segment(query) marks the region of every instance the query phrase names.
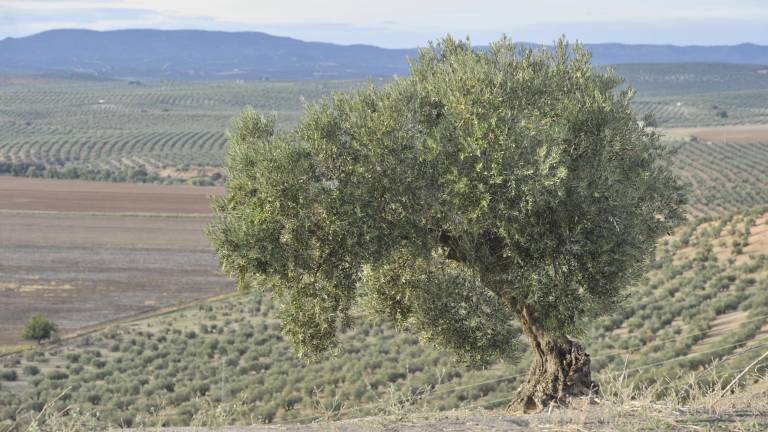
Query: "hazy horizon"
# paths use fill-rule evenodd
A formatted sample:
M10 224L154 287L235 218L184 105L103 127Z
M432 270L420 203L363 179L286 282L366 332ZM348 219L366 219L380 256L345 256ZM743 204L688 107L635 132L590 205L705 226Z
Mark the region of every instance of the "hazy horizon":
M255 31L305 40L346 44L367 44L390 48L413 48L447 33L463 38L468 35L475 44L485 44L505 34L514 40L548 44L564 33L569 39L592 43L703 45L768 44L768 33L765 23L768 18L768 10L760 0L735 0L726 5L712 0L683 0L674 3L656 0L642 2L616 1L606 8L604 0L584 0L576 10L567 0L545 0L532 4L518 4L496 0L478 0L472 3L428 0L416 3L399 0L365 5L350 1L341 1L319 7L307 0L264 1L257 4L243 0L220 0L213 5L209 2L170 0L157 1L143 0L0 0L0 38L26 36L49 30L67 28L106 30L139 28L164 30L181 29L224 31Z

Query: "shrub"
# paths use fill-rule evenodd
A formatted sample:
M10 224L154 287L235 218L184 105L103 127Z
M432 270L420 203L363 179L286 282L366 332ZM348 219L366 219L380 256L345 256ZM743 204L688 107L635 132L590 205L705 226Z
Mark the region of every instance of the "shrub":
M93 405L97 405L101 402L102 398L101 394L93 392L89 393L84 396L84 401L85 401Z
M34 376L39 374L41 370L37 367L33 365L28 365L24 367L23 371L24 375L30 376Z
M63 380L69 378L68 374L62 371L58 370L55 370L51 371L47 374L47 378L50 380Z
M18 375L16 371L12 369L8 370L6 370L1 373L0 374L0 378L1 378L5 381L15 381L18 377Z

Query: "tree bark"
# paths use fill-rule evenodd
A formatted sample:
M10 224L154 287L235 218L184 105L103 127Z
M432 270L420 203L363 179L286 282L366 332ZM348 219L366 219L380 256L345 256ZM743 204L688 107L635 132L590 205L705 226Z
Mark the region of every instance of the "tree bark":
M531 346L532 362L526 382L520 387L510 405L510 410L521 412L539 412L551 405L568 406L574 397L588 397L596 394L600 388L591 378L589 355L579 343L564 337L555 337L544 330L527 309L523 308L520 314L520 321Z

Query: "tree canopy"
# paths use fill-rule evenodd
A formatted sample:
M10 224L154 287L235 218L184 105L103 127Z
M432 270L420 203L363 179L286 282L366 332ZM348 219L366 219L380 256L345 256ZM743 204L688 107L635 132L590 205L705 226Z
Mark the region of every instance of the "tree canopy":
M26 322L22 335L23 339L28 340L33 340L39 343L44 340L49 339L54 335L57 330L57 326L52 322L44 318L42 315L34 314Z
M625 289L640 275L655 250L655 241L683 218L684 189L669 167L668 149L654 132L640 124L630 104L634 91L623 87L621 78L592 68L588 51L560 40L552 50L523 48L504 38L484 50L473 50L468 42L448 37L420 51L409 76L398 78L382 88L369 87L310 105L294 130L276 131L274 120L248 109L233 123L226 165L228 176L226 195L214 201L215 217L208 230L223 269L238 278L240 288L257 284L269 288L279 302L284 333L302 356L313 356L336 346L339 331L351 325L351 313L359 308L394 321L400 328L418 333L425 342L450 351L469 363L487 363L501 358L514 359L520 351L518 318L531 317L548 333L558 337L578 334L586 320L614 309L624 297Z

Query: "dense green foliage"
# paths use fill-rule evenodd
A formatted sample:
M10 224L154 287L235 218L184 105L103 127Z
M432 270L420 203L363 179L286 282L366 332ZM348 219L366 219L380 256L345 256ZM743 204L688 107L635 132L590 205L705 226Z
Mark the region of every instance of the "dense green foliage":
M30 317L25 324L22 334L22 337L26 340L35 341L39 343L44 340L51 339L57 330L56 324L46 319L42 315L36 314Z
M464 361L481 364L516 356L518 333L512 322L521 312L533 316L554 336L579 333L583 321L608 312L622 299L623 289L640 275L659 238L682 219L683 189L670 171L668 152L657 135L639 125L631 106L632 91L617 91L620 78L593 70L588 52L560 41L553 52L521 49L504 38L482 53L449 37L421 53L408 78L397 79L386 87L336 95L309 108L295 130L277 133L273 121L249 109L234 124L227 163L227 195L215 201L215 217L209 232L224 270L238 278L241 286L264 277L280 302L284 333L302 355L313 356L334 346L338 331L348 326L352 309L359 304L375 315L390 317L400 328L417 332L425 342L456 353Z

